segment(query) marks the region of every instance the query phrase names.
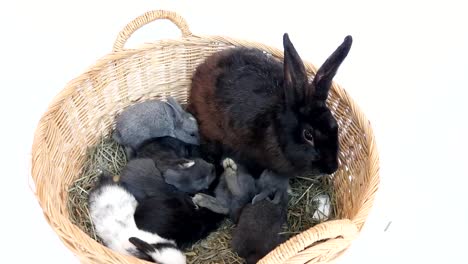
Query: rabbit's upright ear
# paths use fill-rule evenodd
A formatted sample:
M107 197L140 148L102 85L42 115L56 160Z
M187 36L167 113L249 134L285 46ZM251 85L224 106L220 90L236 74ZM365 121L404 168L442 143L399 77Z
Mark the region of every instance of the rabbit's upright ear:
M283 36L284 56L284 85L285 99L288 105L295 105L297 100L303 98L304 94L304 86L307 81L307 77L305 69L303 62L289 38L288 34L286 32Z
M306 98L311 99L326 100L331 86L332 80L336 73L339 67L346 57L351 47L352 43L352 37L348 35L345 38L342 44L332 53L318 70L311 84L307 87L306 92Z

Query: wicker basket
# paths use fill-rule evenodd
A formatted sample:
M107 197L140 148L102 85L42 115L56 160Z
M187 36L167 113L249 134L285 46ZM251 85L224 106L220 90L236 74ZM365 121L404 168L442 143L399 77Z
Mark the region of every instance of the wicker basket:
M54 99L38 124L32 149L32 177L36 186L36 195L47 220L66 246L70 249L85 263L144 263L144 261L116 253L96 242L70 221L67 205L67 189L80 173L88 146L94 145L101 136L106 135L112 130L115 115L125 107L136 102L152 98L160 98L170 95L186 102L192 72L209 54L234 46L243 46L260 48L281 59L283 55L282 51L259 43L218 36L197 36L192 34L183 18L172 12L159 10L145 13L127 25L119 34L112 51L84 73L70 82ZM379 182L379 171L378 156L370 124L358 107L341 87L334 83L328 102L340 125L340 167L333 177L337 202L337 220L328 221L310 228L281 245L262 259L259 263L326 263L343 253L358 234L366 219L373 202ZM133 49L125 49L124 44L134 31L146 24L158 19L168 19L177 25L182 33L182 39L162 40ZM308 74L314 74L316 69L311 63L305 63Z

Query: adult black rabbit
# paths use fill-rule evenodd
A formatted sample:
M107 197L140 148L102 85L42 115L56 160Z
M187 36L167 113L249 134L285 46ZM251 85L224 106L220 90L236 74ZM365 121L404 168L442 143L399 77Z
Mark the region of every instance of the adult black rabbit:
M341 44L318 70L313 80L309 82L304 65L289 38L287 33L283 35L284 54L284 64L259 49L245 48L236 48L224 50L208 57L196 70L192 78L192 83L187 110L194 115L198 122L202 148L212 155L213 163L219 163L226 149L235 154L234 159L247 166L250 172L257 178L265 168L282 175L292 176L306 172L310 174L334 173L338 167L338 125L330 110L325 103L335 74L351 48L352 40L351 36L347 36Z

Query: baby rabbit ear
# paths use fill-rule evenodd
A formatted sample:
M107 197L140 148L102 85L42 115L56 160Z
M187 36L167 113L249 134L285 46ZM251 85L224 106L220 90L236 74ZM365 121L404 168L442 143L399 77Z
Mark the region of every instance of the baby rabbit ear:
M167 102L167 104L173 108L176 114L176 115L180 116L180 114L184 112L184 111L178 101L174 98L170 96L166 98Z
M332 80L341 64L347 56L352 44L352 37L348 35L345 38L342 44L332 53L318 70L313 80L311 85L307 88L306 94L306 98L312 98L322 100L326 100L328 96L329 90L331 86Z
M144 253L148 254L155 251L155 249L148 243L138 238L134 237L130 237L129 240L129 242L133 244L138 250Z
M307 76L303 62L289 38L288 34L286 32L283 36L284 56L284 86L285 98L288 104L293 105L298 98L302 98L303 94L303 87L307 80Z
M194 164L195 166L195 161L191 160L184 160L184 162L179 164L180 167L184 169L186 169L192 167Z

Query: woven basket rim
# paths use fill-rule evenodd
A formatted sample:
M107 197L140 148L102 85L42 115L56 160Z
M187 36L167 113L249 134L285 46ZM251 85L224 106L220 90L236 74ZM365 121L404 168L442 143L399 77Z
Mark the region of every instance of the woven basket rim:
M262 259L261 263L266 263L270 260L283 261L293 256L283 252L300 252L304 250L313 242L321 241L325 239L332 240L342 240L347 247L352 239L357 236L366 220L375 198L379 183L379 157L374 134L370 123L360 108L342 87L333 81L332 88L339 96L343 100L349 104L351 111L350 115L356 116L358 124L365 132L369 150L369 156L367 160L371 180L362 205L353 219L344 219L328 221L310 228L293 237ZM32 149L32 158L31 175L36 187L41 184L41 175L35 173L37 164L35 162L36 157L41 154L38 150L44 138L48 116L54 113L68 96L76 91L76 85L94 73L103 69L110 62L152 49L157 46L168 44L178 44L183 45L197 39L203 39L214 43L218 42L234 46L256 47L270 53L276 57L283 58L283 51L274 47L254 41L238 39L220 35L212 35L200 36L189 33L184 35L178 39L164 39L141 45L136 48L129 49L115 50L99 59L81 74L73 79L54 97L41 117L35 131ZM45 208L36 191L32 190L38 200L47 221L67 247L75 251L62 237L57 231L58 226L52 223L49 213L57 208ZM89 236L71 222L67 210L60 213L64 219L59 219L60 225L71 228L92 240ZM347 229L349 235L346 239L341 236L330 236L328 230L342 230ZM315 66L303 59L307 71L315 74L316 70ZM110 250L96 242L96 245L104 247L103 251Z

